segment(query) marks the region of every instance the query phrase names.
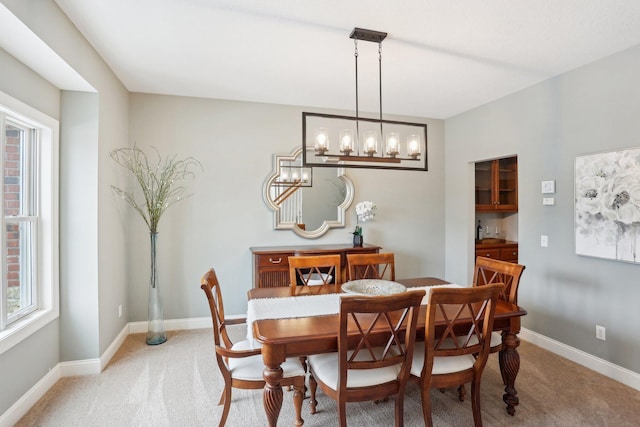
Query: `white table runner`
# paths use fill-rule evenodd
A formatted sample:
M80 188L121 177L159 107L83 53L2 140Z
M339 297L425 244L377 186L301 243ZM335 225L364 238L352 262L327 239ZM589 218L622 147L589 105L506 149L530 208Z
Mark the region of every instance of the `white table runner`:
M339 314L340 308L340 297L351 295L344 293L340 294L337 293L333 294L299 296L276 298L266 298L252 299L248 301L247 320L247 339L253 345L257 345L254 339L252 325L255 320L290 318L307 317ZM462 286L455 284L446 284L444 285L413 287L407 288L407 291L421 290L425 290L426 292L421 304L425 306L428 302L430 290L435 287L449 287L458 288Z

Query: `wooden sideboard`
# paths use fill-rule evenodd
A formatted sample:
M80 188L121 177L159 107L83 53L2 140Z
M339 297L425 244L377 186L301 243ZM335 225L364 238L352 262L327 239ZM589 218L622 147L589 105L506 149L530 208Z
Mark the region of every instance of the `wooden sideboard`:
M518 262L518 242L505 241L507 242L495 243L476 243L475 250L476 257L479 256L516 263Z
M349 253L379 253L381 247L364 243L363 247L355 247L350 244L338 245L316 245L284 246L250 247L253 257L253 280L255 288L269 288L274 287L289 286L289 272L288 257L298 255L308 254L319 255L340 254L342 267L341 275L346 281L346 255Z

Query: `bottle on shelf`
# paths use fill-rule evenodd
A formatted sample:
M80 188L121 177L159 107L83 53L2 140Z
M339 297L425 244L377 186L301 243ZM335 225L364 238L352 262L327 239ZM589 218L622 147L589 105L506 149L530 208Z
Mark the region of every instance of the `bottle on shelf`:
M478 219L478 225L476 229L476 239L477 241L481 241L482 239L483 230L480 219L479 221Z

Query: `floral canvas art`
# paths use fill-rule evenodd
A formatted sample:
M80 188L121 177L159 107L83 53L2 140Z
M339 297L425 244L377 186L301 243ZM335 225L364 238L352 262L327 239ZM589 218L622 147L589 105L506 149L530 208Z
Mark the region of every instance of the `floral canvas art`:
M618 151L578 156L575 163L575 236L576 254L629 262L640 263L640 189L640 147Z

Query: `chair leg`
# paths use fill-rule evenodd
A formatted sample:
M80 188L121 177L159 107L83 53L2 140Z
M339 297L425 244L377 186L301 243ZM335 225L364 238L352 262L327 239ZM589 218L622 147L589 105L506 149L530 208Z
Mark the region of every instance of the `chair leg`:
M458 388L459 400L460 402L464 402L465 397L466 393L465 385L463 384L461 384Z
M222 416L218 427L224 427L229 413L231 402L231 386L226 386L225 384L225 388L221 397L219 405L224 404Z
M474 427L482 427L482 423L480 401L480 381L473 381L471 385L472 413L473 411Z
M342 427L347 427L346 418L346 402L342 401L338 402L339 422L339 426Z
M422 408L423 412L423 416L424 422L426 427L433 427L432 417L431 412L431 406L430 389L427 387L425 391L425 386L421 386Z
M404 407L404 390L400 390L396 395L395 402L395 423L396 427L403 427L404 425L403 411Z
M314 377L313 372L310 371L309 379L310 399L310 413L315 415L316 411L317 401L316 399L317 383Z
M294 391L294 395L293 397L296 416L295 425L298 426L302 426L304 422L301 415L302 409L302 404L304 399L305 377L303 376L296 379L293 385Z

